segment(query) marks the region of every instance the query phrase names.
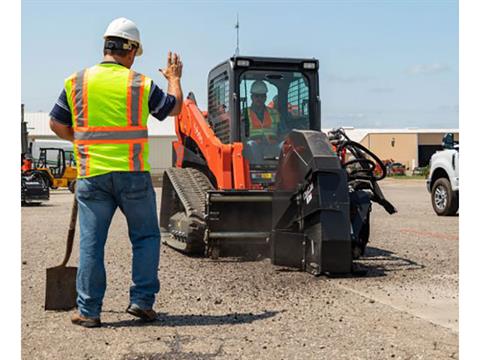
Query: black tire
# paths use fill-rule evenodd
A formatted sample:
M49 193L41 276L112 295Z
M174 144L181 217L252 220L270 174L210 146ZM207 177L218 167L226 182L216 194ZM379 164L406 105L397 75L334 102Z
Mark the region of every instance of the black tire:
M356 260L365 254L366 247L369 240L370 234L370 211L367 216L366 220L362 227L360 231L359 236L358 242L353 244L352 249L352 256L354 260Z
M434 210L439 216L451 216L457 213L459 204L458 199L458 192L453 191L451 188L451 184L447 178L439 178L434 182L431 193L431 199Z

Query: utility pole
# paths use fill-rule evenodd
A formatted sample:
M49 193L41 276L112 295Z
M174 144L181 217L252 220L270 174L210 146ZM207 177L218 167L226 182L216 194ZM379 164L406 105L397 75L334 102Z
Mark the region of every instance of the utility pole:
M239 54L239 17L237 12L237 21L235 26L237 38L237 45L236 47L235 56L238 56Z

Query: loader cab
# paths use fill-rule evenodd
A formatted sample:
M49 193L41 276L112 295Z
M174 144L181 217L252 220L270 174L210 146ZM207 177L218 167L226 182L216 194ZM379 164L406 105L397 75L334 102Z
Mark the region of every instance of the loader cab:
M219 139L224 143L242 142L244 146L243 155L249 162L252 182L265 184L273 183L281 147L286 136L292 129L311 130L320 130L320 107L318 77L318 59L300 59L249 57L232 57L209 72L208 87L208 122ZM265 94L254 94L251 88L260 85L266 89Z

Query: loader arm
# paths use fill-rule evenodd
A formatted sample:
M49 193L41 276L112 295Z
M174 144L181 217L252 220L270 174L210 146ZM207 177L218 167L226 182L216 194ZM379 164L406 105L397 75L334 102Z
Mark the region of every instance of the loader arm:
M218 189L224 190L233 189L247 189L250 185L250 181L248 163L243 157L242 153L243 149L243 144L239 142L235 142L231 144L223 144L216 136L200 110L193 99L187 98L183 103L180 114L175 119L175 127L177 136L177 140L173 144L176 160L174 165L179 168L185 167L185 162L188 157L187 153L200 152L206 166L213 175ZM195 146L190 145L192 140Z

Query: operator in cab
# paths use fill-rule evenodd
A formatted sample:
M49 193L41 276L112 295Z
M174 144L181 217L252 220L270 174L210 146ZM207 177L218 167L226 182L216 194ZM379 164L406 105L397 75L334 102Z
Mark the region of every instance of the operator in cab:
M252 105L247 109L250 128L250 139L256 141L257 143L266 141L271 144L275 144L277 141L277 134L280 117L278 112L276 109L266 106L266 102L268 90L264 81L256 80L252 85L250 90L251 94Z
M244 118L248 119L249 133L249 139L247 142L251 155L250 156L254 163L262 163L264 159L265 153L270 153L270 148L275 148L274 154L277 154L278 140L278 131L280 120L279 112L274 108L266 106L266 102L268 90L264 81L260 80L255 80L250 89L252 105L246 109Z

